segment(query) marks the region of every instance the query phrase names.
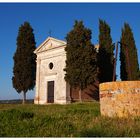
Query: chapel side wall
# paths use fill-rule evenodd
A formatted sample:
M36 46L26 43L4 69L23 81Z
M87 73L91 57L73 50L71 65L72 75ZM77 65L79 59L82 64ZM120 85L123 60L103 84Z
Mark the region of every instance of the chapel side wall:
M87 87L87 88L83 90L81 96L82 94L82 101L93 101L94 100L99 101L99 82L97 81L92 84L88 86ZM71 97L73 102L78 101L79 101L79 88L71 88Z
M120 82L109 82L100 84L100 107L101 115L112 117L116 116L121 117L136 116L140 116L140 81L122 81Z

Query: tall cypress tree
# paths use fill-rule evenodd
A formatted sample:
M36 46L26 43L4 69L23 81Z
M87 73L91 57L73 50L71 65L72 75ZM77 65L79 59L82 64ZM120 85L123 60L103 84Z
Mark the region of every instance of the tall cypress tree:
M13 57L14 61L13 74L12 80L13 84L13 86L16 90L19 93L23 92L23 104L25 103L26 97L26 92L29 90L33 89L35 84L35 80L36 66L36 61L35 63L36 58L35 54L32 52L34 51L36 47L34 46L36 45L32 27L31 26L28 22L24 22L24 24L19 27L19 29L17 39L17 48L15 53Z
M66 50L67 56L66 67L64 70L66 71L65 80L69 83L71 87L77 88L77 86L80 90L79 91L79 99L81 102L81 94L82 90L86 88L89 84L91 84L96 80L97 70L96 52L91 42L91 30L85 27L84 26L82 21L75 21L75 23L73 29L68 33L66 38L67 42L67 46L65 50Z
M114 59L114 55L113 50L114 52L114 46L112 45L111 30L109 26L105 21L101 20L99 20L99 49L98 58L99 74L99 81L100 83L105 82L107 82L112 81L113 77L113 67Z
M137 51L134 38L133 33L128 23L124 23L124 26L122 30L121 41L120 58L121 65L120 66L120 75L122 80L138 80L139 78L139 67L138 60Z

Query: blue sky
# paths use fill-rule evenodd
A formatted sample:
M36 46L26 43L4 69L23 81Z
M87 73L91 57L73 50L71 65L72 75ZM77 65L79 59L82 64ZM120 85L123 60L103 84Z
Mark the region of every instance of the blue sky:
M23 97L18 94L12 86L12 82L13 58L16 48L16 40L19 26L25 21L29 21L33 28L37 45L37 46L41 43L47 38L49 34L49 30L53 31L52 32L52 37L64 40L67 33L71 30L75 20L83 20L86 27L90 28L92 31L92 42L97 45L98 41L98 33L99 35L98 28L99 18L103 19L110 25L113 42L120 40L121 30L123 26L124 22L128 22L130 25L133 31L136 43L136 46L138 50L139 61L140 63L140 7L140 3L134 3L136 4L128 3L96 3L43 3L0 3L0 100L5 99L20 99ZM34 98L34 90L27 93L27 98ZM117 65L117 73L119 76L119 65Z

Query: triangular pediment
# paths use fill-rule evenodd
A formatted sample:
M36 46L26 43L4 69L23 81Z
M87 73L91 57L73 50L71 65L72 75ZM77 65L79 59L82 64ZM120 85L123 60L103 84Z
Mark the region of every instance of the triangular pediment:
M65 46L66 44L67 43L61 40L56 39L51 37L49 37L34 51L34 53L38 53L52 49L58 48L62 46Z

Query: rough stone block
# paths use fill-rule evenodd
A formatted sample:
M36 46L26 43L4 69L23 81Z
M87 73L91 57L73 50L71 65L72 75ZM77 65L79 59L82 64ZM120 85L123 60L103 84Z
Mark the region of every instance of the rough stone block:
M111 117L117 116L119 117L136 116L140 116L140 81L121 81L117 82L109 82L100 84L99 88L100 94L100 107L101 115L103 115Z

